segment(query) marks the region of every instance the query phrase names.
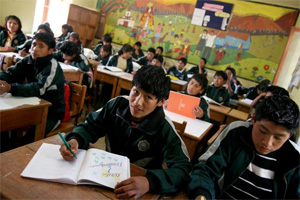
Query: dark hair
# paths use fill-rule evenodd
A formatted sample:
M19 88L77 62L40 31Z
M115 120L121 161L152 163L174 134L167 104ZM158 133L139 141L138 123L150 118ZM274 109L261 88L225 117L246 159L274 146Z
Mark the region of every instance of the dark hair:
M150 65L149 66L143 67L139 69L133 77L132 86L135 86L151 94L158 98L156 99L159 101L163 99L167 99L169 94L170 88L170 79L167 75L166 77L164 70L162 68Z
M66 54L68 56L72 56L76 54L76 55L80 53L79 52L77 46L74 42L70 41L64 41L60 47L60 51L64 54Z
M257 89L262 91L265 92L266 92L268 87L271 85L271 81L267 79L262 80L257 86Z
M159 62L163 63L163 56L161 55L155 54L153 58L153 59L157 59Z
M151 47L149 48L148 48L147 52L152 52L154 55L156 53L155 49Z
M267 91L272 93L272 95L285 96L289 97L289 92L285 89L281 87L273 85L272 85L268 87L267 90Z
M104 41L108 43L112 43L112 38L110 34L105 34L103 38L103 42Z
M138 41L134 43L136 44L135 45L139 46L140 48L142 45L142 43Z
M230 65L224 70L227 71L225 70L230 70L233 76L233 79L236 79L236 72L234 68L233 69Z
M8 20L12 19L16 21L18 23L19 27L19 30L18 28L17 33L23 32L21 31L22 27L21 21L17 16L13 15L10 15L6 17L5 20L5 27L6 31L8 31L7 24Z
M80 40L79 35L78 33L74 32L73 31L70 35L71 38L71 36L75 39Z
M163 54L163 52L164 50L162 46L158 46L157 49L160 49Z
M205 63L206 65L207 61L206 58L203 57L199 60L203 60Z
M214 76L214 77L219 76L220 76L226 81L228 78L227 74L223 71L216 71L216 72Z
M118 52L119 55L122 55L124 51L125 52L133 52L134 50L134 49L131 45L127 44L124 44L120 50Z
M182 61L184 64L185 66L187 63L187 59L183 57L181 58L177 61Z
M103 51L108 52L110 55L111 53L111 45L102 45L100 49L103 49Z
M201 86L203 90L206 90L206 88L208 84L208 78L207 80L206 75L202 74L194 74L190 80L193 79L195 79Z
M69 33L73 32L73 30L72 26L67 24L63 24L62 27L62 28L67 30L67 33Z
M299 109L296 103L288 97L286 96L282 96L274 95L261 100L257 105L255 109L255 120L265 120L270 121L278 125L281 125L285 127L289 130L292 135L297 128L298 128L299 124Z
M54 35L51 29L48 25L44 24L41 24L39 25L37 30L43 29L44 30L48 33L52 35L54 38Z
M55 38L49 33L45 32L45 33L42 32L40 33L35 34L34 38L32 39L35 40L39 40L43 42L47 45L49 49L54 48L55 48L56 42L55 43Z

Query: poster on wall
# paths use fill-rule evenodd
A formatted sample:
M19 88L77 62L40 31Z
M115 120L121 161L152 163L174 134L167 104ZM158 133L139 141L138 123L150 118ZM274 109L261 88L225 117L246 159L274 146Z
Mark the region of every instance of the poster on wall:
M246 1L232 0L204 1L196 0L99 0L97 4L100 11L100 19L99 30L112 35L114 43L123 44L128 43L132 45L137 41L142 42L142 49L146 51L150 47L155 47L160 46L164 48L163 56L175 59L183 57L187 58L188 63L197 64L202 57L207 60L207 68L214 70L223 70L229 65L235 69L238 77L257 82L267 78L272 81L276 73L292 27L295 23L297 19L299 11L298 9L277 6ZM195 9L202 4L207 6L203 8L212 8L212 4L224 6L223 15L219 12L214 14L227 18L222 27L223 19L213 26L212 17L212 13L210 16L210 21L203 27L205 15L201 26L195 19ZM208 13L207 9L204 13Z

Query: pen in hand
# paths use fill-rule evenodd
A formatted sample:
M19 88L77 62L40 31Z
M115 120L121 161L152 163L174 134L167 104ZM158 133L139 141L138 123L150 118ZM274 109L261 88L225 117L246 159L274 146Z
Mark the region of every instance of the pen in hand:
M73 155L77 160L77 157L75 153L71 151L71 147L70 146L67 142L63 136L59 131L58 133L59 135L68 149Z

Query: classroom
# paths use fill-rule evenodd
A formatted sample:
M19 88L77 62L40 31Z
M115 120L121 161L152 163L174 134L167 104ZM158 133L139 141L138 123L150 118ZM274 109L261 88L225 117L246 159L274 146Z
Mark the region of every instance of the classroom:
M212 167L213 161L229 170L238 163L233 159L227 166L219 160L215 161L219 155L226 156L232 148L245 148L240 145L227 146L227 140L239 143L237 139L229 135L238 134L236 130L252 135L251 146L255 153L248 167L236 177L251 182L259 187L257 180L267 177L258 175L249 176L251 165L255 166L258 162L258 169L280 174L266 159L275 159L278 168L283 161L278 158L288 148L292 156L297 154L287 145L292 144L299 154L300 144L299 111L300 101L300 39L300 5L298 0L159 0L20 0L12 1L0 0L0 87L1 181L0 196L4 198L51 199L77 198L124 199L132 198L145 199L192 199L231 198L243 199L252 198L300 198L300 183L290 178L283 194L272 189L268 192L259 192L235 181L230 182L227 190L207 188L214 181L198 181L199 177L212 180L220 178L218 174L203 173L203 170L219 170ZM75 186L57 182L42 181L37 179L47 180L47 177L38 178L31 174L29 179L19 176L36 155L42 156L38 149L45 143L57 145L57 158L73 162L80 149L97 148L130 158L128 179L117 183L115 189L92 186ZM278 116L286 119L264 118L270 101L287 102L294 110L288 113L283 111L285 105L278 108ZM255 130L263 132L261 126L273 138L272 149L255 143ZM18 26L18 39L12 34L8 25L13 20ZM273 176L267 183L266 188L272 188L275 180L283 184ZM18 185L29 185L40 184L38 189L26 186L18 190ZM292 167L300 165L294 161L287 161ZM298 168L291 177L300 177ZM146 82L156 84L142 88ZM141 101L145 104L143 109L138 105ZM59 189L65 187L65 196ZM135 184L134 188L130 190L126 188ZM257 157L267 156L258 161ZM241 141L249 138L241 136ZM294 194L294 187L299 190ZM289 137L283 140L286 133ZM267 166L264 170L260 165ZM179 175L173 176L176 171Z

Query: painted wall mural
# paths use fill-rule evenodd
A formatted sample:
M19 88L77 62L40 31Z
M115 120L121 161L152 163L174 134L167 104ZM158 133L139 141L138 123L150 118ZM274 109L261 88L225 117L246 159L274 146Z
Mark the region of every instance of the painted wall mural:
M212 3L215 1L185 0L98 0L98 9L100 9L100 23L98 32L110 33L115 43L123 44L128 43L132 45L137 41L142 42L142 49L146 50L150 47L162 46L164 49L164 56L176 59L183 57L187 58L189 63L197 64L202 56L208 60L207 67L213 70L223 70L229 65L236 69L237 76L257 82L263 79L267 78L272 81L274 78L288 39L292 26L294 26L298 16L299 10L296 9L236 0L218 0L226 5L232 3L232 9L230 14L230 18L226 20L226 27L215 29L208 26L201 26L192 22L196 6L207 2ZM225 18L223 14L219 18Z

